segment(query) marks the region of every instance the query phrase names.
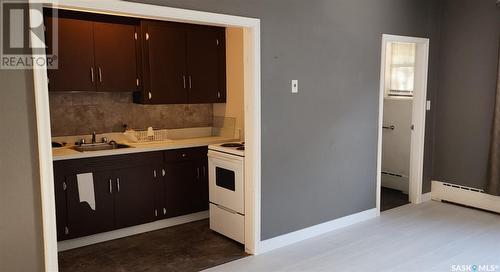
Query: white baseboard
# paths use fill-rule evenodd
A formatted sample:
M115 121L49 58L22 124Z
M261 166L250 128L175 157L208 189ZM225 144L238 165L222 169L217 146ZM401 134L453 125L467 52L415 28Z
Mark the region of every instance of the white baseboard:
M430 201L432 200L432 196L431 192L423 194L422 193L421 199L421 203L425 202Z
M165 228L208 218L209 216L208 210L200 212L172 218L156 221L149 223L131 227L116 230L83 237L69 240L62 241L58 242L58 251L63 251L76 248L98 243L121 238L129 236Z
M273 238L265 240L260 242L259 247L258 254L260 254L276 249L314 237L363 221L377 217L379 215L376 208L340 218L327 222L313 226L290 233Z
M382 187L384 187L389 188L401 191L406 194L410 193L409 192L409 180L410 179L403 177L392 176L387 174L383 174L381 175L381 179Z
M432 181L432 199L439 201L443 200L464 205L486 210L495 212L500 213L500 197L491 195L485 193L480 189L457 185L444 182Z

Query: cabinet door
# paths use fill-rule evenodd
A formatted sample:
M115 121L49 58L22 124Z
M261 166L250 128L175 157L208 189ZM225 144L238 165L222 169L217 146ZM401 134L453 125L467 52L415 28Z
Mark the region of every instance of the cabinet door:
M201 154L197 162L197 174L196 191L196 195L194 196L194 200L196 204L195 211L201 211L208 210L209 206L209 199L208 166L208 159L205 151L205 155Z
M153 168L149 166L137 166L135 167L129 167L115 172L114 176L116 177L114 181L115 185L115 217L116 227L119 228L142 224L156 220L155 219L155 193L153 173Z
M80 199L79 189L76 175L71 175L66 177L66 181L67 187L66 191L67 201L67 221L68 233L67 238L74 238L83 236L107 231L114 228L114 214L113 191L113 172L109 171L97 171L93 173L93 179L95 206L95 210L86 202L81 202Z
M196 211L196 204L194 197L196 194L196 162L193 160L188 160L184 161L176 162L166 164L166 175L164 181L166 217L172 217L189 214Z
M62 171L57 168L57 164L55 161L54 166L54 181L55 189L54 187L55 197L56 220L57 232L57 240L59 241L65 239L66 234L67 220L66 193L65 191L67 187L66 182L66 178L62 172Z
M104 91L133 91L137 90L136 47L136 42L135 37L136 29L134 25L123 24L102 22L94 22L95 55L97 90Z
M58 20L58 32L57 69L49 65L48 69L49 85L49 91L95 91L96 87L96 72L94 66L94 52L93 23L88 21L61 17L56 19ZM51 43L53 34L52 23L53 17L45 17L47 30L46 34L50 53L54 47Z
M188 102L187 90L186 65L186 33L183 26L175 23L142 21L143 56L144 64L143 68L144 78L144 86L143 90L145 103L160 104L175 104Z
M221 34L224 29L215 27L193 26L189 26L187 33L187 58L189 97L189 103L215 103L225 101L225 42ZM224 77L224 81L220 80Z

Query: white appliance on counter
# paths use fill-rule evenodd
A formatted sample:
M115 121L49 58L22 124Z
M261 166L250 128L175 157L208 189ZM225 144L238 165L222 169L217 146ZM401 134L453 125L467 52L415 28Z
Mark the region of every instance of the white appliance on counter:
M215 231L243 244L244 244L244 152L244 143L228 143L224 144L209 145L208 157L209 167L208 165L209 173L210 229Z

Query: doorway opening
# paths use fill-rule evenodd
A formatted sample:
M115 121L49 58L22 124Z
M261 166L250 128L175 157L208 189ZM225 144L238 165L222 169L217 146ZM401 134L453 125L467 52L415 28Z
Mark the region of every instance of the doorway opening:
M244 246L246 253L257 254L260 246L260 126L260 21L257 19L188 10L128 2L122 2L118 4L113 1L79 2L70 1L62 3L55 1L48 7L60 9L95 13L191 24L238 28L243 30L243 64L244 125L246 148L244 164L245 168L244 179L245 195ZM41 191L45 271L58 271L58 251L56 217L54 180L51 124L50 119L47 68L33 70L36 111ZM117 179L112 191L118 190L119 184ZM142 233L146 229L139 229L137 233ZM155 229L155 224L146 226Z
M377 181L377 207L380 212L411 203L418 204L422 202L422 185L425 124L427 81L429 46L429 39L403 36L390 35L384 34L382 38L381 71L380 81L379 114L378 166Z

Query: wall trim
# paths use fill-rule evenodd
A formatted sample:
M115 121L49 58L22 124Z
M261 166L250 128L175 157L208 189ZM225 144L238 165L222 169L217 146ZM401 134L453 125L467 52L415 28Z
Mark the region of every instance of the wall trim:
M500 197L484 193L483 190L459 185L445 182L436 181L432 181L432 199L438 201L442 201L442 200L455 203L473 207L490 211L500 213Z
M299 242L308 239L348 226L377 217L379 214L377 208L372 209L336 219L296 231L273 238L261 241L259 250L259 254L267 252Z
M209 217L209 211L203 211L201 212L195 213L168 219L160 220L136 226L129 227L103 233L96 234L74 239L61 241L57 244L59 252L89 245L103 242L152 231L200 220L205 219Z
M424 202L431 201L432 199L432 193L430 192L428 193L422 194L421 200L422 204Z

